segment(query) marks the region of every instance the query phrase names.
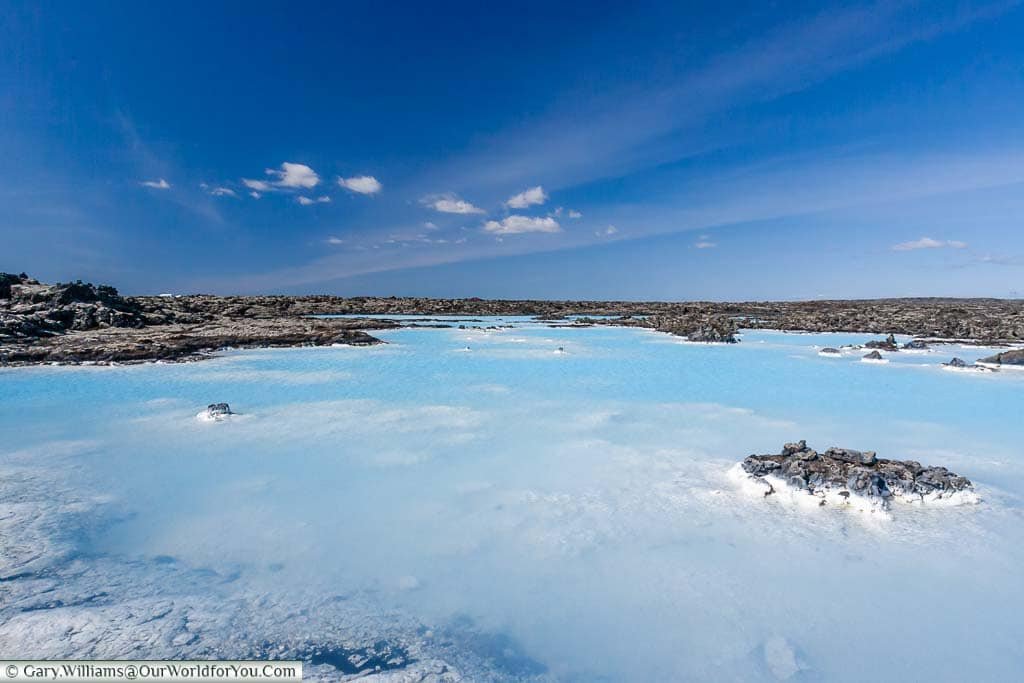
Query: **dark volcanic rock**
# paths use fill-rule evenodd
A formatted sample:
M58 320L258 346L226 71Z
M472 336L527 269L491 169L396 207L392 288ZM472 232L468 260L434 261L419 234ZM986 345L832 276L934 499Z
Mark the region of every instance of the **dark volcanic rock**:
M883 356L881 354L878 350L874 350L862 357L867 360L883 360Z
M963 360L957 357L953 357L948 363L944 363L943 365L948 367L959 368L965 368L969 365Z
M220 419L233 414L228 403L215 403L208 405L206 412L206 417L213 419Z
M854 493L885 501L892 496L923 496L933 494L944 495L958 491L974 489L972 483L964 477L955 474L942 467L922 467L919 462L881 459L873 452L833 447L820 454L807 446L805 441L785 444L780 455L752 455L743 460L742 469L752 477L759 478L769 475L779 477L791 486L813 493L829 490Z
M898 344L893 334L889 334L887 338L883 341L873 340L866 343L865 348L886 350L887 351L898 351L899 349Z
M686 338L690 341L697 342L737 343L736 335L738 328L736 321L731 317L711 314L703 309L695 307L691 310L684 309L679 315L669 316L656 316L647 321L626 319L621 321L611 321L626 325L649 326L657 330Z
M1005 365L1011 365L1024 366L1024 349L1017 349L996 354L992 356L982 359L980 362L992 364Z
M825 347L820 350L819 353L825 355L841 355L841 352L837 349L830 347Z
M929 345L925 341L916 339L908 342L903 345L903 348L909 350L925 350L929 349Z
M386 317L395 314L481 316L506 315L537 316L553 320L568 319L571 326L605 325L647 328L685 337L693 341L736 342L738 328L911 335L939 343L951 339L990 344L1010 344L1024 341L1024 301L989 299L890 299L847 301L763 302L670 302L490 300L477 298L437 299L419 297L251 296L176 295L123 297L114 288L80 283L46 285L24 275L0 274L0 366L40 363L127 362L195 359L224 346L244 347L380 343L366 332L408 325ZM876 343L879 350L895 350L895 337ZM318 314L346 314L358 317L310 320ZM1009 351L1000 362L1010 364L1018 357Z

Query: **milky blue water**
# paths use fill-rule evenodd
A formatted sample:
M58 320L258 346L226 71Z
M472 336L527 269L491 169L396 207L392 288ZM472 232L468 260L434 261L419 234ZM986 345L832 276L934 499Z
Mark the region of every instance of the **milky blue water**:
M862 364L860 351L822 358L819 347L865 342L870 336L746 332L740 345L699 345L645 330L618 328L551 328L518 318L464 325L514 324L505 329L403 329L377 333L387 345L231 352L201 363L99 368L45 367L0 372L0 656L214 656L277 643L340 642L351 648L383 638L404 648L419 667L437 661L467 680L1013 680L1024 670L1024 372L953 373L939 366L955 355L971 362L992 350L939 346L934 352L888 354L888 365ZM982 503L956 507L897 505L887 514L798 507L747 493L728 470L750 452L777 452L783 442L803 438L817 449L841 445L948 467L975 480ZM195 419L206 403L226 401L240 414L220 424Z

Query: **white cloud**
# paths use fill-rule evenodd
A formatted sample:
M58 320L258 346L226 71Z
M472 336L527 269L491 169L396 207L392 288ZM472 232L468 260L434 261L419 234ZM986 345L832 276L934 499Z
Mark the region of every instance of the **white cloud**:
M716 248L717 244L712 242L706 241L699 241L694 244L694 248L701 249L705 249Z
M612 225L608 225L604 230L599 230L594 232L594 235L600 237L611 236L616 234L619 232L616 226Z
M500 221L487 221L484 225L484 230L489 233L501 235L537 232L552 233L560 232L561 228L558 222L552 217L531 217L519 215L511 215Z
M965 242L954 240L943 241L934 239L929 237L923 237L917 240L900 243L892 246L892 250L897 251L907 251L923 249L951 248L958 249L964 249L968 246Z
M430 221L427 221L423 223L423 227L427 229L428 230L437 230L438 226L434 223Z
M303 164L283 162L280 169L266 169L265 173L273 180L263 180L243 178L242 183L251 190L258 192L269 192L279 189L309 189L319 184L320 178L310 167Z
M508 199L505 203L506 207L514 209L523 209L533 205L542 205L547 201L548 196L541 186L535 186L524 191Z
M287 188L312 188L319 184L320 179L313 169L306 165L297 163L287 162L283 162L280 169L265 169L266 174L277 178L276 185Z
M214 196L223 196L238 197L235 191L229 188L223 187L216 187L209 190L209 193Z
M334 245L340 245L346 241L336 236L330 236L325 240L327 244Z
M569 218L574 219L578 219L582 218L582 213L578 211L574 210L569 210L568 215Z
M374 194L379 193L382 189L382 185L374 176L358 176L349 178L338 177L337 181L339 186L354 192L361 194Z
M274 188L270 183L262 180L248 179L243 178L242 183L252 190L262 192L272 191Z
M330 203L331 201L330 197L326 196L322 196L315 198L315 199L303 196L297 197L297 201L300 205L307 206L311 205L315 203Z
M487 213L482 209L475 206L471 203L461 199L454 195L442 195L444 196L425 198L423 201L427 206L435 210L443 213L464 214L480 214Z
M252 191L248 194L255 199L260 199L261 195L262 196L259 192L255 191Z
M171 186L165 179L161 178L155 181L144 181L140 182L141 185L146 187L163 190L170 189Z

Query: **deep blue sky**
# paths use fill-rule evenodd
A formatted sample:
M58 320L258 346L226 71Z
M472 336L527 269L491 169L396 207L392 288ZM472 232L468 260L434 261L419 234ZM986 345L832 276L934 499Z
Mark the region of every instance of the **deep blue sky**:
M708 3L101 3L0 1L0 270L27 271L44 280L102 280L131 293L179 291L691 299L805 298L916 295L1024 296L1024 5L1018 2Z

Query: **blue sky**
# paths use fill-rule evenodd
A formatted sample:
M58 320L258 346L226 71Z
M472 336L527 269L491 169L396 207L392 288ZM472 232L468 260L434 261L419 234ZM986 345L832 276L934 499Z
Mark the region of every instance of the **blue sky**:
M639 299L747 299L926 295L1024 296L1024 9L1020 2L734 3L304 3L1 3L0 11L0 270L27 271L45 280L80 278L111 283L132 294L176 291Z

